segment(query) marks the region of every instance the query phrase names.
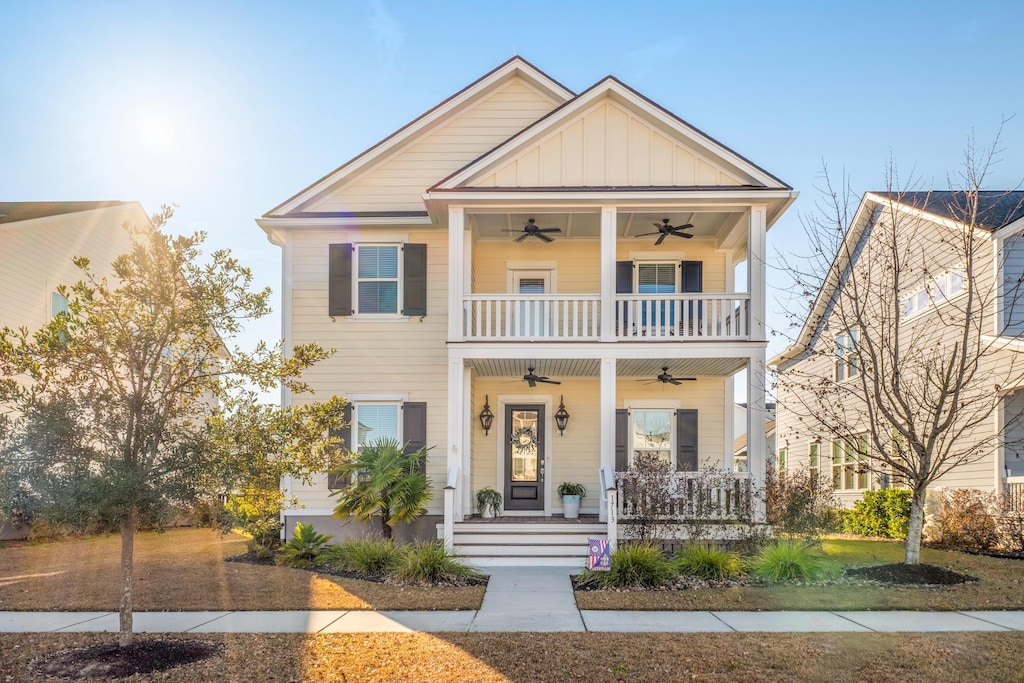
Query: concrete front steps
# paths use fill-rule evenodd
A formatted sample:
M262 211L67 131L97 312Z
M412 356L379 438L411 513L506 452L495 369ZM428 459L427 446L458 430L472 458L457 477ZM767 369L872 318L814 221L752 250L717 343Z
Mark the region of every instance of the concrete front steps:
M454 528L454 547L456 553L477 567L500 566L559 566L584 567L588 553L588 538L605 538L607 531L607 524L546 519L541 522L525 522L479 521L455 523ZM438 537L443 537L443 525L438 524Z

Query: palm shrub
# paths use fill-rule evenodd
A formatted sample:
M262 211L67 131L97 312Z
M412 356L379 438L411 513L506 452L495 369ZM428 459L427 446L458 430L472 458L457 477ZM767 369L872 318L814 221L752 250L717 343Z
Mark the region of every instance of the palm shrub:
M781 539L762 546L751 562L750 572L760 578L770 582L778 582L794 580L814 580L824 572L824 564L818 554L804 542L792 539Z
M677 553L673 560L673 566L680 574L697 577L706 580L723 580L739 576L742 572L742 563L737 553L724 550L708 544L694 543L686 546Z
M300 568L308 568L316 565L323 548L333 536L318 533L312 524L307 524L298 523L293 536L281 549L278 559L278 563L285 566Z
M402 562L407 548L385 539L365 538L345 541L328 547L321 556L322 565L333 570L351 572L369 578L378 578L390 575Z
M391 540L394 523L411 522L426 512L425 504L430 498L430 483L420 468L429 449L424 448L405 454L401 444L394 438L384 438L365 446L337 469L337 473L353 482L351 485L333 493L339 500L333 516L344 520L351 516L365 522L379 515L383 537Z
M449 552L442 542L434 541L414 545L406 552L402 561L393 573L394 578L405 582L430 585L463 583L469 580L482 578L482 574Z

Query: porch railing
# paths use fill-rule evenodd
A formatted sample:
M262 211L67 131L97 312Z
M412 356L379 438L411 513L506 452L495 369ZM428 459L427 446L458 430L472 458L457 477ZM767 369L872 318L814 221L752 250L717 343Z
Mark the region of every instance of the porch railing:
M1008 511L1024 513L1024 477L1009 477L1006 479L1005 492L1005 500Z
M723 294L640 294L616 295L616 335L620 338L671 339L745 339L749 337L749 294L741 293Z
M465 295L463 306L465 338L476 340L529 340L550 339L595 340L600 337L600 295L579 294L521 295L487 294Z
M695 520L720 522L729 521L749 521L753 512L750 473L696 471L673 473L666 490L657 491L657 487L642 484L636 473L627 471L615 473L617 500L617 517L619 521L641 520L645 519L665 522Z

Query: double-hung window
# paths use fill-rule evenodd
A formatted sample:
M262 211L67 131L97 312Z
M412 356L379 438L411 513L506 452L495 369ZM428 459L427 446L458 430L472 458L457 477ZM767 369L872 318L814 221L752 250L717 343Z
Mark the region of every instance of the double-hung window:
M835 336L835 345L834 376L838 383L859 375L859 360L857 350L859 338L859 331L856 327Z
M357 289L357 311L362 314L396 314L401 310L399 281L400 273L400 250L398 245L367 245L359 244L355 248Z
M400 433L400 403L356 403L353 407L352 425L355 432L356 450L361 451L367 446L375 443L386 437L401 442Z
M678 291L677 284L678 263L639 263L637 269L637 293L642 295L661 294L673 294ZM665 301L658 301L648 302L641 302L640 323L644 328L650 325L673 328L676 324L674 308L670 312Z
M866 436L862 435L836 441L832 443L832 482L834 490L864 490L868 488L869 480L869 475L867 467L867 456L868 442Z
M820 471L820 443L813 442L808 445L808 452L809 474L812 485L817 485L819 481Z
M675 460L672 456L672 435L673 411L666 409L634 409L630 411L632 419L632 454L634 458L643 455L652 455L670 464L675 470Z

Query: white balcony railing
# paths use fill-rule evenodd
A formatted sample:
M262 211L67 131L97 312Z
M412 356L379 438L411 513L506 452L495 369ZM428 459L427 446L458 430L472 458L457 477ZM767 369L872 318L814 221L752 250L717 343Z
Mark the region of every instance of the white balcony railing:
M601 296L596 294L547 294L543 295L471 294L463 298L463 321L464 339L472 341L537 340L597 341L601 333ZM615 295L615 337L620 340L641 341L749 339L749 295L744 293L712 294L693 294Z
M749 335L749 294L643 294L616 295L617 338L654 338L747 339Z
M519 295L487 294L476 294L464 296L464 322L465 338L475 340L596 340L600 337L600 296L583 294Z

